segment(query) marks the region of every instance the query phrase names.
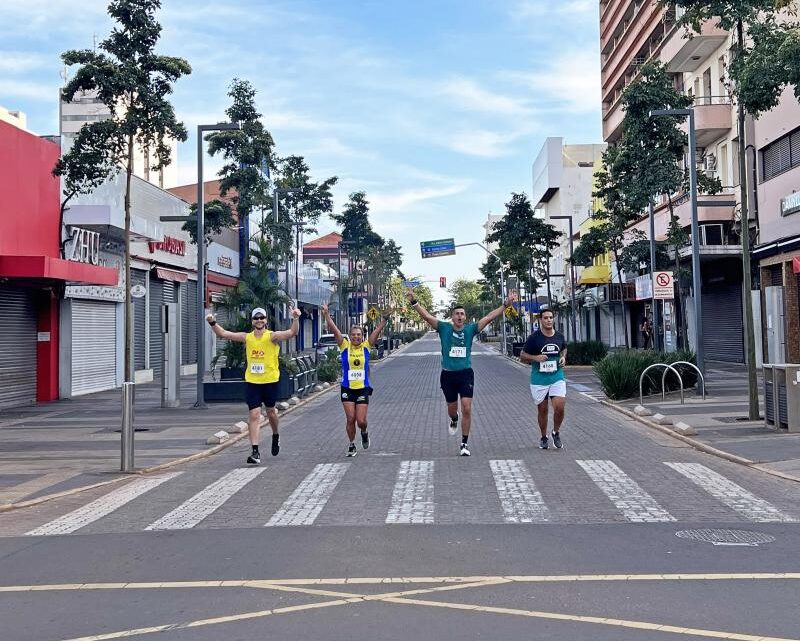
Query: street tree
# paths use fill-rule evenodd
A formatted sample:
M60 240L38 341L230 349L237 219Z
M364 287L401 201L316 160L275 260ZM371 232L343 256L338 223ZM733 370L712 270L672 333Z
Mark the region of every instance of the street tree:
M722 29L735 33L728 70L729 90L736 100L737 110L738 147L740 184L740 234L742 251L744 302L745 346L749 387L749 418L754 421L759 415L757 384L754 325L752 305L751 247L746 160L745 119L747 112L755 117L777 105L786 86L794 86L795 96L800 100L800 26L793 18L796 13L792 0L659 0L670 8L680 7L685 10L678 23L699 34L703 24L713 19Z
M62 98L69 102L80 92L95 94L111 113L107 127L92 129L91 135L76 138L75 142L86 146L75 149L74 159L81 158L84 151L97 150L102 135L107 142L108 156L101 155L103 161L112 160L124 168L126 176L124 204L125 218L125 294L124 369L126 380L133 381L132 340L132 303L130 291L130 252L131 182L134 169L134 151L137 145L153 155L156 161L151 168L157 171L171 162L169 140L185 141L187 137L186 128L177 119L169 98L176 80L192 72L189 63L181 58L160 55L155 52L161 33L161 27L156 18L156 12L161 6L161 0L111 0L107 13L117 23L110 35L98 45L97 50L70 50L61 55L66 66L81 65L74 76L62 90Z
M481 300L482 288L478 281L462 278L458 278L450 284L449 292L452 297L452 303L460 305L464 307L467 318L477 320L482 316L482 305L486 304Z
M122 138L117 133L118 125L112 120L103 120L85 125L79 130L69 150L59 158L51 174L62 179L62 199L60 208L59 227L60 253L64 257L64 244L67 237L64 222L64 215L70 201L78 195L88 195L120 171L119 161L123 154Z
M236 219L230 204L219 199L214 199L204 204L204 241L207 247L211 242L211 239L215 234L219 234L222 230L236 226ZM196 220L189 220L183 224L182 229L190 235L190 239L193 244L197 245L197 225ZM191 215L196 217L197 209L197 203L192 203L190 207Z

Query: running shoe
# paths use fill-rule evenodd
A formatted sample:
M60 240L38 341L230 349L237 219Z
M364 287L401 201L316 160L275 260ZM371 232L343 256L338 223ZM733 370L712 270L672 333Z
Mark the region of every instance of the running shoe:
M455 417L449 417L448 430L451 436L456 434L458 429L458 423L459 417L457 413Z
M364 431L361 435L362 448L365 450L369 449L370 444L370 440L369 435L368 433Z
M279 453L280 449L279 439L279 435L273 435L271 446L271 455L276 457Z
M552 434L553 442L554 446L558 449L562 449L562 443L559 432L553 432Z
M347 453L347 457L355 457L357 454L357 449L355 443L350 443Z
M547 450L549 446L548 436L542 436L540 440L540 446L539 444L540 449Z
M258 453L252 453L247 459L247 464L250 465L260 465L261 463L260 454Z
M469 448L468 450L468 446L466 443L462 443L460 447L460 456L467 456L467 457L471 455Z

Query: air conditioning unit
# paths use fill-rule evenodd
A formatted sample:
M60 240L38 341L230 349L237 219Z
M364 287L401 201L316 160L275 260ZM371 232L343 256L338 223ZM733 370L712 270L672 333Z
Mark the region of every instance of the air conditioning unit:
M717 168L717 158L715 154L707 154L704 158L704 170L707 172L716 172Z

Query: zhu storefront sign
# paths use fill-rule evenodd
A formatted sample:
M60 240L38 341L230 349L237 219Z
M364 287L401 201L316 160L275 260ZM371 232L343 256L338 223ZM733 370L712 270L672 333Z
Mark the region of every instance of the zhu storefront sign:
M100 261L100 233L76 227L71 227L71 243L66 253L68 260L95 265L99 265Z

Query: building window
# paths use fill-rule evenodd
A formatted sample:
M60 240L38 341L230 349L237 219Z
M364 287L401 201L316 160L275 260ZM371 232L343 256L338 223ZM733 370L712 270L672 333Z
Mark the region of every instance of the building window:
M765 181L794 167L800 166L800 128L793 132L785 135L766 146L761 151L761 160L762 180Z

